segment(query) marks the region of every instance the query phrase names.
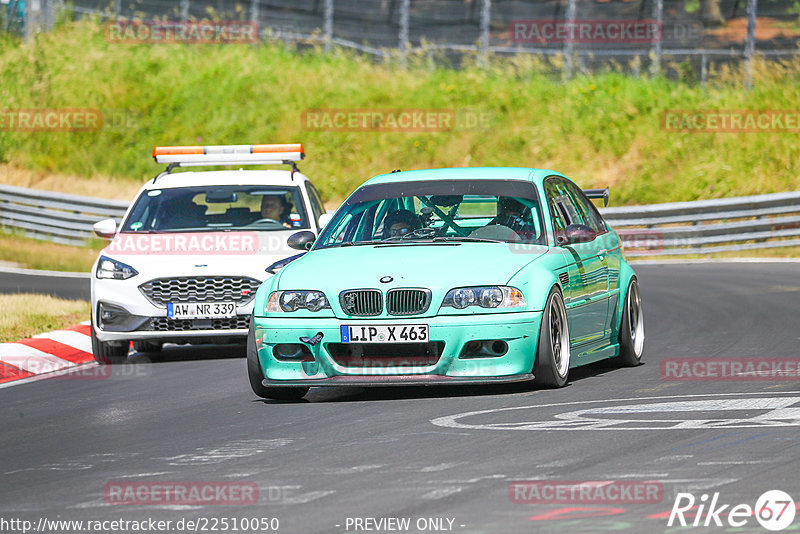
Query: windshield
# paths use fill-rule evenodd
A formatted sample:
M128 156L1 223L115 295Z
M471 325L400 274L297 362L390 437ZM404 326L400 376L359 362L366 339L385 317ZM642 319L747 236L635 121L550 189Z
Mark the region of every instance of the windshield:
M123 232L159 232L244 230L273 231L291 229L308 229L309 224L299 187L274 187L237 185L170 188L147 190L138 198L122 229Z
M409 182L371 185L360 189L350 197L327 226L314 248L368 244L459 241L547 244L536 187L531 182L484 180L453 180L434 182Z

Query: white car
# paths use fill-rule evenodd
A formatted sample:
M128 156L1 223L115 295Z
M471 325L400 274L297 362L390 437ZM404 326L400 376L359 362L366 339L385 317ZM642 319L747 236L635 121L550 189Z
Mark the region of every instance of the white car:
M170 164L167 169L145 185L127 211L119 228L112 218L93 225L96 235L113 240L100 253L91 275L92 346L95 359L102 364L125 361L132 340L136 351L159 352L165 342L185 344L245 342L256 291L262 282L299 252L287 246L287 238L297 231L308 230L318 233L327 216L318 192L309 179L298 171L295 162L305 157L301 144L186 147L155 147L153 155L157 163ZM257 165L289 164L290 170L225 170L171 173L175 167L219 165Z

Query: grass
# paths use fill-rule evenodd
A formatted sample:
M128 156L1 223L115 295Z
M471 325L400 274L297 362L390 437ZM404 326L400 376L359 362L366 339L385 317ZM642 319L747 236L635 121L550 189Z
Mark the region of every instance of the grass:
M88 247L82 247L61 245L24 237L14 233L0 232L0 262L13 267L59 271L88 272L97 256L100 249L104 246L104 242L97 240L93 240Z
M16 341L40 333L68 327L87 320L90 316L90 304L86 301L67 300L36 294L7 294L0 296L0 343Z
M612 205L688 200L793 190L800 186L800 144L791 133L682 133L661 129L661 112L678 109L796 109L800 96L800 62L755 66L755 89L747 91L740 86L741 72L713 67L707 87L672 81L664 77L638 79L613 71L562 81L551 76L537 58L493 58L486 67L472 66L470 57L460 70L431 65L423 58L412 57L405 69L395 60L375 61L339 49L327 54L316 48L301 51L281 45L122 45L105 42L101 25L86 21L65 25L26 44L0 40L0 100L5 108L92 108L105 111L114 120L96 132L0 132L0 162L37 173L82 177L75 183L140 183L162 169L150 159L153 145L190 144L244 144L256 142L304 142L308 156L300 168L314 180L328 201L341 199L370 176L391 170L452 166L527 166L559 169L584 187L612 185ZM350 132L313 130L303 122L303 112L319 108L350 109L450 109L460 113L479 112L490 118L488 128L459 128L444 132ZM680 71L686 67L672 64L667 68Z

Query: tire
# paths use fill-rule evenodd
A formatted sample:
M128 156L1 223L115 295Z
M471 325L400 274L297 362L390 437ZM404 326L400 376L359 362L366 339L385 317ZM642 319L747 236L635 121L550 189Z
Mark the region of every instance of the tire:
M142 340L138 341L134 341L133 346L135 351L145 353L156 353L161 351L163 343L159 341L149 340Z
M103 342L97 339L93 324L91 330L91 336L92 352L95 360L98 364L105 365L118 364L126 362L129 350L129 341L113 342Z
M615 360L620 367L634 367L640 365L643 353L645 334L641 298L637 279L634 277L629 284L627 293L625 298L621 324L620 323L619 338L620 354Z
M542 315L537 352L533 370L535 384L542 387L555 388L563 387L567 382L569 371L570 360L569 327L562 295L558 287L554 286L549 295Z
M265 387L262 383L264 376L258 357L255 340L254 325L254 318L251 319L247 340L247 365L248 377L252 391L258 396L266 399L285 400L297 400L301 398L309 391L309 387Z

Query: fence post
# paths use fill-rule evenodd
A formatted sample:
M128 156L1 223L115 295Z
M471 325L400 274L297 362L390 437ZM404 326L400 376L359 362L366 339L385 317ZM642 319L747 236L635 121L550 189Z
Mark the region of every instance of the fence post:
M705 87L707 79L708 73L708 58L705 52L701 54L701 87Z
M746 40L745 45L745 79L744 84L746 88L750 89L753 85L753 58L755 51L755 30L757 6L757 0L748 0L747 7L747 15L748 19Z
M250 18L251 22L258 22L259 14L259 0L251 0L250 11Z
M569 79L572 77L573 69L573 63L574 45L572 37L574 30L574 22L576 18L576 0L567 0L567 5L565 17L568 31L563 50L564 58L564 66L566 78Z
M481 65L484 66L487 64L490 41L491 2L491 0L483 0L482 2L480 20L480 31L479 60Z
M409 44L409 27L410 5L410 0L401 0L400 4L399 31L398 39L400 52L400 58L401 64L405 67L407 63Z
M652 50L652 55L651 74L654 76L659 74L661 70L662 54L663 26L663 0L655 0L653 7L653 17L658 27L658 36L653 43Z
M255 26L256 36L256 41L260 40L259 15L259 0L251 0L250 11L250 19L251 23Z
M181 21L184 22L188 21L189 17L190 4L190 0L180 0L180 13Z
M333 0L325 0L324 5L324 26L323 30L324 34L324 43L325 51L328 52L332 49L333 29L333 19L334 7Z
M41 31L41 0L28 0L25 4L24 8L23 33L26 41L30 41L34 38L35 34Z

